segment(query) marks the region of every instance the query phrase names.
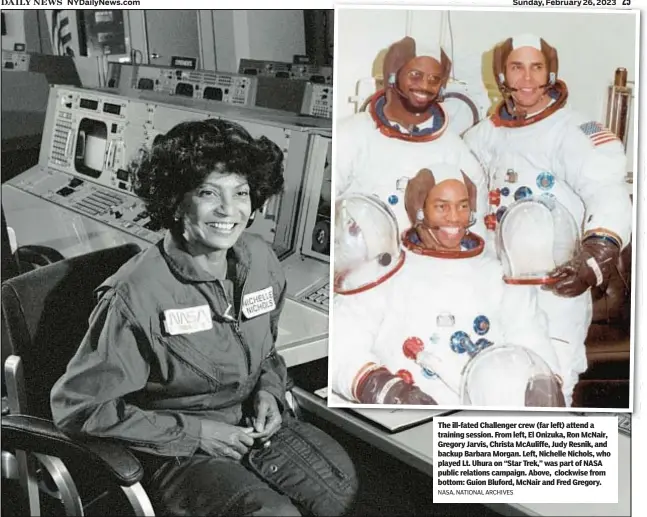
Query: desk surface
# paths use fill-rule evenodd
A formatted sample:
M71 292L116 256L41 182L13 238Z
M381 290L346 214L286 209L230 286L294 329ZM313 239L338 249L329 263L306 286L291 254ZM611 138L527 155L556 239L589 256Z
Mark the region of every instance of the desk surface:
M150 243L87 217L24 192L10 185L4 184L2 188L2 202L7 223L15 232L18 246L37 244L54 248L66 257L72 257L111 247L133 242L137 244L143 249L149 247Z
M279 333L276 345L278 351L284 359L288 367L313 361L327 356L328 348L328 315L289 298L286 298L284 307L279 320Z
M433 477L432 443L433 422L428 422L401 432L390 434L352 414L350 410L328 408L324 399L296 387L294 392L303 408L327 420L353 435ZM557 516L580 516L584 517L611 516L630 516L631 486L631 461L630 438L621 433L618 436L619 465L618 474L618 504L582 503L567 504L551 503L541 503L487 504L504 515ZM453 416L483 416L483 412L471 411L460 411ZM487 411L487 416L506 415L510 417L511 413ZM537 415L553 415L549 413L533 413Z

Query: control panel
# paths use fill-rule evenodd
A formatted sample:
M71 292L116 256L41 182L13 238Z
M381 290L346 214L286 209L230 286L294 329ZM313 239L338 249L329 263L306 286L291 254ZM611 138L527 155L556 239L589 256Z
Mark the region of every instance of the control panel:
M23 191L47 200L55 204L71 210L145 240L152 244L158 241L163 235L163 231L152 226L143 202L136 197L124 192L119 192L88 180L82 179L78 176L59 171L52 168L42 169L38 167L33 167L10 181L9 184Z
M286 62L246 59L241 59L239 66L239 74L255 76L264 76L307 81L319 84L333 85L333 71L332 67L322 67L305 64L295 64Z
M145 90L197 99L202 99L222 102L233 105L250 107L255 105L256 91L256 78L248 76L202 70L193 70L156 66L134 65L112 63L109 68L107 86L116 89L121 93L126 93L130 90Z
M332 119L333 107L333 89L332 85L312 83L308 83L305 90L301 111L301 114L330 119Z
M29 71L30 61L30 54L25 52L21 52L2 50L2 69L4 70Z
M165 133L180 122L213 118L222 118L239 123L255 138L266 136L283 150L286 188L282 195L269 200L248 231L259 234L273 245L278 255L288 252L293 243L303 178L311 166L310 148L315 137L311 132L314 128L295 115L292 120L285 116L280 120L270 120L271 113L219 104L219 110L209 111L215 103L178 98L176 103L140 98L131 98L114 94L71 87L58 86L51 89L38 165L12 179L9 183L19 189L148 241L155 242L161 237L160 229L154 227L143 204L132 190L131 165L144 149L150 148L158 135Z
M306 193L303 205L303 228L299 233L303 240L298 245L302 255L330 263L331 231L331 222L332 190L331 186L332 174L332 139L318 135L314 137L309 156L309 162L305 188Z
M59 56L19 51L2 50L2 72L32 72L42 74L46 77L49 84L61 84L66 85L81 86L81 81L77 71L75 63L72 57L68 56Z
M328 279L325 279L310 289L299 298L300 301L316 308L325 310L328 313L329 307L329 302L330 284Z

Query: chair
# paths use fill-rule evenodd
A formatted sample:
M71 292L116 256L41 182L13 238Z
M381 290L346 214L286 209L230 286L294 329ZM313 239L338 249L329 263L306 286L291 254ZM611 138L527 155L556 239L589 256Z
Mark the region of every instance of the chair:
M12 243L5 217L4 208L1 208L1 249L2 260L1 277L3 281L39 267L65 259L63 255L53 248L39 245L29 245L18 247L14 250L15 243ZM0 343L2 365L11 353L5 326L2 320L0 332L2 341ZM4 368L1 372L2 415L4 415L8 407L6 403L6 386L4 376Z
M136 515L155 515L151 503L140 483L144 472L139 460L125 446L104 440L72 440L58 430L52 422L49 401L51 387L62 374L86 332L88 319L95 304L94 289L140 250L134 243L67 259L41 267L8 280L2 284L1 294L3 323L6 327L11 355L6 360L4 366L10 411L2 420L2 449L16 451L18 475L26 493L31 515L39 515L39 490L46 492L60 500L67 515L83 515L88 508L118 489L122 490ZM99 481L110 487L87 504L83 504L70 470L71 464L80 464L93 473L93 481ZM290 411L298 418L302 415L298 403L291 392L294 383L289 378L286 397ZM37 466L35 458L47 472L46 480L37 480Z
M40 491L45 491L59 499L68 515L83 515L88 505L82 504L78 487L71 475L74 465L82 464L92 472L92 482L106 483L110 492L122 490L136 515L154 515L151 503L140 483L143 473L142 465L128 449L113 442L89 440L83 442L72 440L58 430L52 422L49 402L50 388L62 374L86 332L88 319L95 304L94 289L140 250L136 244L127 244L52 263L7 280L2 284L1 293L3 322L6 326L11 353L4 365L10 414L2 418L2 448L15 452L20 480L27 497L31 515L40 515ZM37 467L42 475L39 481Z
M2 209L1 229L2 259L2 268L1 272L3 281L18 275L32 270L64 259L65 257L58 251L50 247L38 245L23 245L13 251L3 208Z
M11 243L5 218L4 210L2 207L1 212L1 225L0 229L1 245L1 274L3 280L9 278L19 275L19 266L13 253L12 254Z

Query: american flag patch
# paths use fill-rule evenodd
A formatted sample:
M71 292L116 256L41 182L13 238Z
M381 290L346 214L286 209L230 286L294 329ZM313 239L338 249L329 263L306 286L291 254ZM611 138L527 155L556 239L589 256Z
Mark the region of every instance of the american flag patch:
M601 145L605 143L610 142L617 139L617 136L612 132L601 124L594 121L590 121L579 126L586 136L587 135L595 146Z

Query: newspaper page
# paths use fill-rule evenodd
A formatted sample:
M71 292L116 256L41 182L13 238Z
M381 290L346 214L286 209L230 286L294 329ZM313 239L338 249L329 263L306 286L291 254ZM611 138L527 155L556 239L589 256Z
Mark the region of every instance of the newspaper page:
M426 403L452 412L389 437L433 462L433 499L439 503L481 503L503 513L514 509L528 515L630 515L640 494L632 490L633 423L639 421L636 333L641 285L636 278L640 197L635 178L639 177L639 87L641 55L640 5L630 1L495 0L476 5L458 0L453 2L345 2L336 6L334 190L337 201L334 226L333 293L329 355L328 406L336 411L423 411ZM580 255L582 244L591 234L596 189L614 200L606 224L622 212L624 239L615 247L620 296L612 301L610 284L594 283L569 293L551 274ZM480 193L470 220L455 214L450 222L433 211L452 197L433 193L448 179L475 184ZM539 316L525 314L526 301L510 305L493 295L494 286L480 287L489 274L485 258L490 250L500 262L500 279L517 294L534 284ZM517 220L518 209L549 198L565 210L551 215L554 231L542 231L540 223ZM592 161L583 167L569 165L575 156L601 156L614 148L613 177L588 174L597 168ZM586 150L577 148L553 126L557 119L578 125L576 140L588 139ZM530 345L539 321L544 321L551 346ZM461 158L459 175L452 175L451 166L462 152L477 159L476 173L470 177L471 158ZM573 242L573 255L557 257L553 243ZM528 379L550 378L556 374L543 390ZM451 140L440 130L441 120L460 141ZM469 235L485 236L484 253L479 255L479 241ZM579 189L575 176L586 182L589 193ZM494 335L496 324L513 329ZM459 246L451 242L467 226ZM599 39L611 29L619 37ZM487 179L479 185L479 164ZM525 51L537 58L524 64ZM532 348L533 360L521 359ZM433 446L423 441L433 432Z

